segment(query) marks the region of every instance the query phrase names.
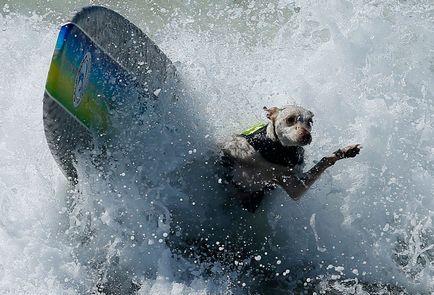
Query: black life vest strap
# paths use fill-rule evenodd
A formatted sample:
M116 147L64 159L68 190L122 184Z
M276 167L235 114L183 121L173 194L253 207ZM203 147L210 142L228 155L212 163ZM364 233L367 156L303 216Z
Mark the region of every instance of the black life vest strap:
M274 141L266 136L266 130L267 126L265 126L248 135L242 134L239 136L243 136L255 150L259 152L263 158L272 163L277 164L284 165L282 166L292 167L303 164L304 160L304 149L300 146L284 146L278 141Z

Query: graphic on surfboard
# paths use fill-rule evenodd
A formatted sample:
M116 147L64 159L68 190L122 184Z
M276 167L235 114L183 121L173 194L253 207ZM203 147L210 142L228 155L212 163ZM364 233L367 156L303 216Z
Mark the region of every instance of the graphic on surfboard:
M112 118L134 99L140 99L140 109L152 108L159 98L154 94L166 88L175 77L175 70L171 62L164 54L141 30L117 13L109 9L97 5L85 8L74 16L72 20L61 27L49 71L44 96L44 125L47 142L54 157L66 175L72 178L77 177L74 165L75 153L83 149L90 149L95 143L94 138L108 133L113 126ZM133 38L137 42L130 42Z

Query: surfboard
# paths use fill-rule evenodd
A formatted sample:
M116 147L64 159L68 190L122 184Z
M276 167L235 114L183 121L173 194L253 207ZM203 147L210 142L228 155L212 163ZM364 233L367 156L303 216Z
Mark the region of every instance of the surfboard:
M113 129L114 119L132 99L142 112L155 107L159 100L158 94L162 91L169 93L176 77L176 70L172 63L153 41L137 27L119 14L107 8L99 6L91 6L84 8L72 17L70 21L61 26L48 74L43 101L43 119L45 133L48 145L56 161L66 176L74 181L78 177L75 165L77 152L95 148L97 138L103 138Z

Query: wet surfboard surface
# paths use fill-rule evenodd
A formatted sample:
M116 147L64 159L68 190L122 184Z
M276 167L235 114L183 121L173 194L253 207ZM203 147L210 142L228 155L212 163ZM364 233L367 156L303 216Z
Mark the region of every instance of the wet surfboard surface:
M74 167L75 154L83 150L95 148L96 139L108 134L113 129L114 119L124 112L126 105L133 104L144 113L158 103L158 94L163 88L166 92L176 76L175 68L162 51L136 26L114 11L100 6L91 6L83 9L74 16L71 21L63 25L60 29L48 75L43 102L43 117L45 133L49 147L54 157L66 176L75 179L77 174Z

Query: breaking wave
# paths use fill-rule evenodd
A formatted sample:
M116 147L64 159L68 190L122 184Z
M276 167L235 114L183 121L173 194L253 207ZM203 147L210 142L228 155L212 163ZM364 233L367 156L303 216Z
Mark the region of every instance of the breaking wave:
M54 162L45 142L42 123L42 95L59 23L67 18L73 7L58 7L52 3L33 6L23 3L3 5L0 15L0 59L1 65L0 102L0 290L4 293L27 294L83 294L97 292L124 294L129 291L141 294L225 294L255 292L250 287L257 277L255 271L265 265L274 272L267 286L274 294L300 292L351 294L392 294L396 293L427 294L434 291L433 204L434 180L433 81L434 75L434 6L427 1L334 1L222 2L218 4L191 3L187 5L162 3L105 4L122 13L147 32L176 65L182 80L182 98L177 106L161 104L160 127L139 135L129 134L128 141L137 143L125 154L123 149L103 174L91 165L81 166L78 187L70 187ZM359 157L340 162L326 172L318 183L298 202L290 201L281 190L273 192L263 203L262 211L244 218L255 234L250 260L234 260L230 269L216 261L202 261L174 255L164 240L180 231L212 230L217 225L236 231L223 209L215 210L224 201L210 198L202 187L218 187L213 170L206 164L225 137L263 119L262 107L296 102L315 112L313 143L306 148L307 166L334 150L350 143L360 143L365 147ZM227 251L219 243L215 251ZM250 273L242 263L252 265Z

